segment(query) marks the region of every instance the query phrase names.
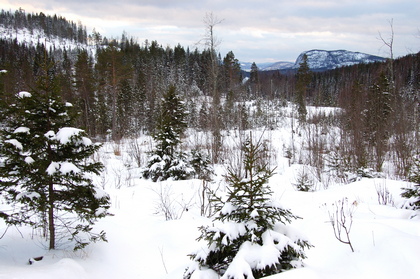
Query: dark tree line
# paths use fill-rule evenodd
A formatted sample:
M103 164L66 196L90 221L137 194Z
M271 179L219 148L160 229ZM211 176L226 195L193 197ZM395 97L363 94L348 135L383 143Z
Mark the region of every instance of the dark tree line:
M97 47L95 57L89 48L76 50L56 49L45 49L43 42L33 46L21 45L16 41L2 40L0 47L0 67L8 72L4 81L4 95L10 94L33 87L39 66L39 62L47 57L54 61L54 71L60 81L61 91L64 99L75 104L80 114L78 125L86 130L91 137L103 137L110 134L114 140L123 137L132 136L141 131L153 132L156 124L156 110L162 96L172 84L176 87L187 102L190 114L189 124L194 127L202 126L198 123L204 123L213 103L202 105L198 100L211 95L213 85L210 81L211 56L208 50L190 50L178 45L173 48L164 48L155 41L140 44L128 38L124 41L113 41L105 46ZM218 60L218 92L223 92L223 99L227 94L231 104L241 96L241 74L239 64L231 51L223 60ZM216 111L222 115L222 108L219 104ZM202 122L197 117L201 111ZM234 111L229 110L230 116L234 115Z

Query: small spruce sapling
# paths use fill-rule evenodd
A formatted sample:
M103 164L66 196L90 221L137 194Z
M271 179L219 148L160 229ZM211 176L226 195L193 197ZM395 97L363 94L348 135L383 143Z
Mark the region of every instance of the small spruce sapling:
M401 194L403 198L408 198L408 201L406 207L410 208L414 210L419 210L420 208L420 154L416 156L415 155L413 162L413 164L410 171L409 177L409 181L413 183L412 187L404 188L403 191L405 191Z
M185 271L184 278L190 278L203 270L211 270L223 278L259 278L281 272L302 265L302 261L305 257L304 248L309 248L310 244L305 240L301 238L287 224L298 217L271 200L272 193L268 183L269 178L273 175L274 170L269 169L268 164L262 160L260 151L261 145L260 140L256 144L249 138L243 145L244 158L243 165L244 171L241 176L229 168L226 178L228 184L227 191L227 199L214 195L213 200L217 214L215 216L211 226L204 226L200 228L201 236L197 239L207 242L207 248L202 248L190 255L192 262L189 268Z

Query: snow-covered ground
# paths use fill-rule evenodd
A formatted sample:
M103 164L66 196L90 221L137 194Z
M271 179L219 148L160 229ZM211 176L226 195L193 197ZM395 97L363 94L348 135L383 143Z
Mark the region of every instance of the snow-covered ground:
M112 201L111 211L115 216L104 218L95 227L95 231L106 230L108 243L91 244L84 251L74 252L69 248L63 247L54 251L48 251L39 231L24 227L7 227L0 222L0 261L0 278L62 279L153 278L171 279L180 278L189 262L188 254L197 248L198 227L209 222L208 218L200 216L200 180L153 182L141 179L139 168L128 150L133 143L127 140L119 144L105 144L98 156L106 166L106 171L95 181L108 192ZM420 278L419 260L420 242L420 220L412 210L402 209L405 200L400 196L401 188L409 186L407 182L381 178L370 179L364 178L352 183L344 184L332 181L327 184L317 182L315 192L298 192L293 185L303 168L310 173L310 168L295 164L289 165L287 159L283 157L283 146L289 144L290 139L286 128L265 133L273 145L271 153L275 156L276 174L270 179L270 187L274 191L273 198L302 218L293 222L293 226L302 232L314 247L306 251L305 267L288 271L269 277L274 279L293 278ZM344 208L353 210L353 224L349 236L355 251L352 252L349 245L341 243L335 238L329 215L334 212L339 201L344 201ZM212 186L222 192L225 186L222 176L226 168L219 165L215 170L217 175ZM389 190L388 204L382 205L378 200L378 191ZM232 132L224 144L237 147L239 137ZM137 142L144 151L150 149L150 138L143 137ZM170 210L175 219L167 221L162 213L163 203ZM186 140L191 142L204 140L203 136L192 135ZM43 260L28 264L29 258L43 256Z

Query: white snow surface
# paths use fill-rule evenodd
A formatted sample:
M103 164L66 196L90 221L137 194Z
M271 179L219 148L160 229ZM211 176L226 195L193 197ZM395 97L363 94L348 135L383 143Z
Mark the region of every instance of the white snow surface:
M129 278L168 279L180 279L191 262L187 255L195 251L207 249L205 243L198 243L196 239L201 234L197 227L211 225L210 219L200 216L200 188L203 182L199 180L152 182L141 178L140 168L129 152L130 140L118 144L108 143L103 146L98 156L106 167L101 176L95 178L95 182L102 191L96 191L99 196L109 194L112 202L111 211L114 215L100 220L94 227L94 232L104 230L107 234L108 241L89 245L84 251L73 252L71 247L60 247L56 250L48 251L46 241L41 236L41 232L27 227L8 227L0 220L0 237L7 231L0 241L0 278L54 279L58 278L99 279ZM420 278L420 270L418 266L420 246L420 219L414 211L401 208L406 201L401 196L401 188L408 187L408 182L382 178L369 179L365 178L349 184L331 182L327 185L316 183L314 192L298 192L293 185L302 165L288 165L288 159L283 157L282 145L290 142L289 126L264 134L273 144L273 149L276 154L276 173L269 182L273 195L273 202L291 210L293 214L303 217L292 222L291 226L278 224L272 233L264 236L279 241L284 233L291 239L306 238L314 247L306 251L305 265L267 278L274 279L312 278L316 279L357 278L379 278L383 279L400 278ZM351 252L350 247L338 241L334 236L328 213L332 205L345 197L355 208L350 236L355 252ZM228 269L229 274L243 273L249 261L256 265L275 261L277 252L269 247L256 246L251 243L245 243L234 263ZM211 185L221 193L227 189L222 176L227 169L223 166L218 166L214 169L217 175ZM377 190L380 186L386 188L392 197L392 204L379 205ZM212 270L204 269L192 274L195 279L215 279L219 277ZM149 137L143 136L137 141L143 149L142 160L147 161L147 150L151 149ZM161 206L164 200L173 202L167 204L176 219L166 221L162 213ZM242 228L226 225L225 229L231 234L242 233ZM71 166L55 165L51 169L70 170ZM249 251L253 250L264 257L249 258ZM234 132L226 142L236 147ZM43 256L43 260L28 264L28 259ZM190 135L190 142L195 138L202 140L202 135ZM7 208L0 199L0 210ZM227 213L233 209L226 205L224 209ZM72 133L63 133L63 139ZM260 132L253 130L253 135Z

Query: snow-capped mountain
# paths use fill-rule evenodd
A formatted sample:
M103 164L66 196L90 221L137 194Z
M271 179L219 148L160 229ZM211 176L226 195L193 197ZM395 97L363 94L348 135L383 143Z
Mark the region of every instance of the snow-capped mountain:
M309 50L301 53L296 60L296 61L292 68L295 69L299 68L300 64L303 60L303 57L306 53L308 64L310 69L314 71L320 71L329 70L345 66L349 66L361 63L365 63L380 62L385 61L385 58L364 53L348 51L346 50L335 50L331 51L323 50Z
M322 71L329 70L345 66L349 66L361 63L368 63L385 61L385 58L364 53L348 51L346 50L335 50L331 51L323 50L309 50L301 53L297 58L295 63L282 61L273 63L263 63L257 64L260 71L285 70L294 70L298 69L303 59L303 55L306 54L309 67L312 71ZM252 63L242 62L241 67L243 71L249 72L251 67Z

